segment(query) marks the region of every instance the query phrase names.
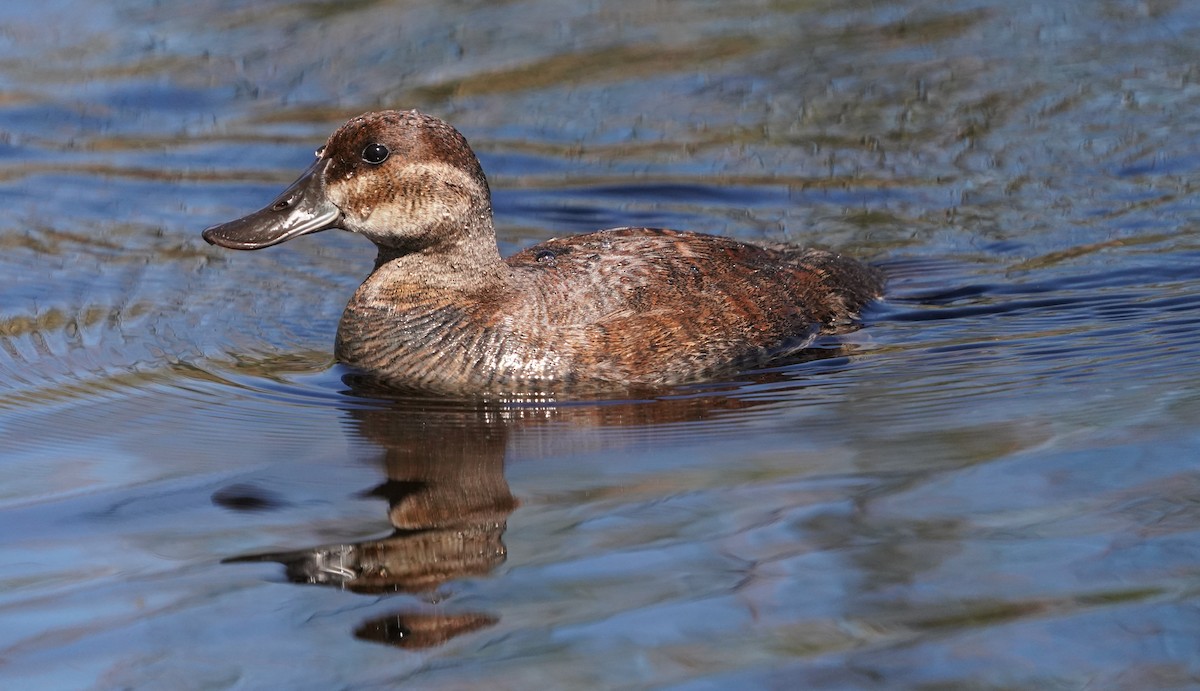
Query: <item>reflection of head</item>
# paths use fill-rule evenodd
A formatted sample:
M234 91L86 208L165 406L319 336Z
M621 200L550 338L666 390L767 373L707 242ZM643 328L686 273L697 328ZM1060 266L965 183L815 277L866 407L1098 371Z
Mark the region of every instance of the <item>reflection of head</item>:
M504 561L507 554L501 538L509 515L516 505L503 474L506 428L485 412L469 406L433 405L424 401L397 401L390 405L374 405L350 410L351 426L358 435L382 447L387 480L366 494L386 499L394 534L382 539L322 546L290 552L244 557L238 560L276 561L286 565L288 578L293 582L332 585L363 593L432 591L451 579L483 575Z
M498 618L490 615L471 613L450 614L442 613L419 613L414 612L387 615L364 623L355 632L356 638L393 645L408 649L421 649L439 645L456 636L493 625L498 622Z
M485 575L505 560L507 552L502 540L508 517L516 505L503 473L507 426L477 408L418 401L399 402L374 405L348 410L353 433L382 448L387 480L365 494L387 499L394 534L382 539L319 546L300 550L235 558L228 561L274 561L285 565L288 579L298 583L330 585L361 593L431 593L450 580ZM366 622L354 633L358 638L410 648L432 647L460 634L492 625L499 619L487 613L423 611L428 605L419 604L406 611Z

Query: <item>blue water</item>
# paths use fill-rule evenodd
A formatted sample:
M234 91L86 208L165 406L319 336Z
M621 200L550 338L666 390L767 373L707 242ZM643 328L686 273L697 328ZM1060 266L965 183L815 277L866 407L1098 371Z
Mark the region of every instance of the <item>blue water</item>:
M511 3L53 2L0 8L0 434L0 686L16 688L778 688L1179 689L1200 687L1200 465L1200 271L1194 179L1200 179L1200 6L1174 2L1057 2ZM502 251L610 225L662 226L828 247L878 263L890 274L889 294L842 343L828 342L807 361L634 400L527 399L474 402L387 396L360 386L331 357L340 310L372 264L369 242L333 231L250 254L209 248L198 231L263 206L302 170L327 134L355 113L417 107L453 122L472 141L492 182Z

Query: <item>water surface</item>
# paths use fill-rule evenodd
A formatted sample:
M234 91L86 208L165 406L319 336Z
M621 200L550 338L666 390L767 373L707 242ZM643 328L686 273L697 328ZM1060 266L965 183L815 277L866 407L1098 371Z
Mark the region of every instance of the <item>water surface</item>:
M1200 7L1184 2L862 2L496 3L52 1L0 9L0 369L0 680L24 688L592 688L1188 688L1200 685L1200 475L1199 248L1193 180L1200 174ZM889 296L844 343L826 343L809 361L636 399L456 401L387 396L360 386L330 356L338 315L373 259L369 242L333 231L253 254L207 247L198 231L264 205L308 164L313 150L347 116L389 107L417 107L453 122L470 138L490 176L504 252L558 235L620 225L662 226L823 246L878 262L892 276Z

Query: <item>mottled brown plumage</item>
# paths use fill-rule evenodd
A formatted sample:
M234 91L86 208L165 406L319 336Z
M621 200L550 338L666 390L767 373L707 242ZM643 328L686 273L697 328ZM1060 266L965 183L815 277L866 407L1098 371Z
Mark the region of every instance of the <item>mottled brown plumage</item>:
M827 252L784 245L757 245L717 236L644 228L623 228L552 240L502 260L496 247L488 184L464 137L446 123L421 113L388 111L356 117L332 135L313 166L270 206L250 216L205 230L208 241L238 249L254 249L327 228L339 227L368 236L380 249L375 268L348 304L337 333L336 357L397 385L447 393L588 389L681 383L768 362L806 347L817 333L844 330L883 288L880 272L852 259Z

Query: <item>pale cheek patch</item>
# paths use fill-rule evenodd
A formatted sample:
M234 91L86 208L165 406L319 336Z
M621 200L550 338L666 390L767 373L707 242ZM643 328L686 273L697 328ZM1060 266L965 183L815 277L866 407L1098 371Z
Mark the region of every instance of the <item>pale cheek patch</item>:
M387 178L362 173L329 183L329 198L343 211L348 229L385 243L389 237L398 238L418 237L433 228L467 216L470 212L472 199L486 198L482 188L471 176L455 167L436 163L413 163L404 166Z

